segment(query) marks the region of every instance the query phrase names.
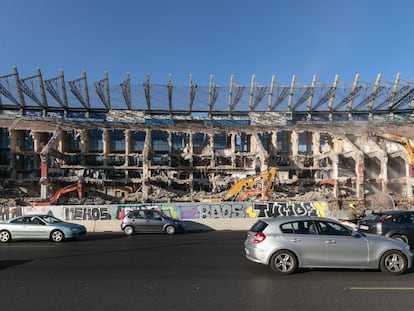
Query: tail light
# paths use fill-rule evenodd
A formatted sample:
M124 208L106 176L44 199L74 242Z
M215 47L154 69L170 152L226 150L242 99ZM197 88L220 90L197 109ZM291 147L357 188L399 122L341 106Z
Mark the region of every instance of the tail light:
M256 233L254 237L254 241L252 241L256 244L263 242L266 238L266 236L263 232L260 232Z
M381 223L382 223L389 219L390 219L394 216L390 215L386 215L388 216L382 218L377 221Z

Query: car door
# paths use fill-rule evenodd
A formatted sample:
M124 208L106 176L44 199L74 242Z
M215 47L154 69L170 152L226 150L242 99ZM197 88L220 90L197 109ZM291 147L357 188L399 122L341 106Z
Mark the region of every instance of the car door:
M50 236L50 228L43 220L36 216L32 217L30 226L31 232L33 237L39 238L43 238L48 239Z
M139 232L143 232L147 231L146 221L145 217L145 213L144 210L137 210L130 214L129 216L130 220L129 223L133 226L135 231Z
M410 212L408 216L408 220L406 226L407 233L410 246L413 248L414 246L414 213Z
M155 210L149 209L150 210L145 210L146 226L148 232L162 232L164 224L163 219L159 213Z
M323 239L326 247L327 257L327 267L361 267L366 266L368 259L368 242L361 234L352 234L352 230L338 223L329 221L317 221L320 235Z
M14 219L10 224L7 229L10 230L11 234L13 238L24 238L26 234L25 229L25 222L27 217L21 217Z
M323 237L318 236L315 226L314 221L294 221L292 222L283 224L281 227L284 236L289 240L292 245L292 247L298 255L302 267L321 267L326 265L327 257L325 241Z

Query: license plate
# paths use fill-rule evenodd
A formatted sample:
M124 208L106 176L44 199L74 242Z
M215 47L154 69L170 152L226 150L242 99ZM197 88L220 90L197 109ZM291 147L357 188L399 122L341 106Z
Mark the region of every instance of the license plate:
M360 224L359 229L365 230L369 230L369 226L365 225L361 225Z

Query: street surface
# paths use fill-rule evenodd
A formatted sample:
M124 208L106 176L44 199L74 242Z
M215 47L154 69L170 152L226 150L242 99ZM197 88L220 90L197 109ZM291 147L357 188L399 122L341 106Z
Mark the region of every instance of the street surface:
M192 310L338 310L413 310L414 292L414 275L412 271L402 276L389 276L377 271L343 270L302 270L295 274L287 276L277 276L268 267L253 263L245 259L243 245L246 233L237 231L219 232L207 232L178 234L173 236L158 234L136 235L127 237L120 233L89 234L78 241L70 241L59 244L46 241L20 241L0 245L0 310L152 310Z

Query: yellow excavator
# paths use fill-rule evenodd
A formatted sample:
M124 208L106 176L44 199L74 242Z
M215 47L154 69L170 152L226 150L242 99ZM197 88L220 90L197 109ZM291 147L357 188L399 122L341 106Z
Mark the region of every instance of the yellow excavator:
M244 201L251 197L261 195L263 200L266 201L269 199L269 193L272 189L272 185L276 176L276 168L272 167L268 170L260 174L244 178L233 185L230 190L225 193L223 199L225 201Z
M383 133L378 132L374 132L373 134L372 132L372 136L380 137L393 141L403 144L405 148L409 154L410 158L411 158L411 162L414 168L414 149L410 142L408 138L400 135L395 134Z

